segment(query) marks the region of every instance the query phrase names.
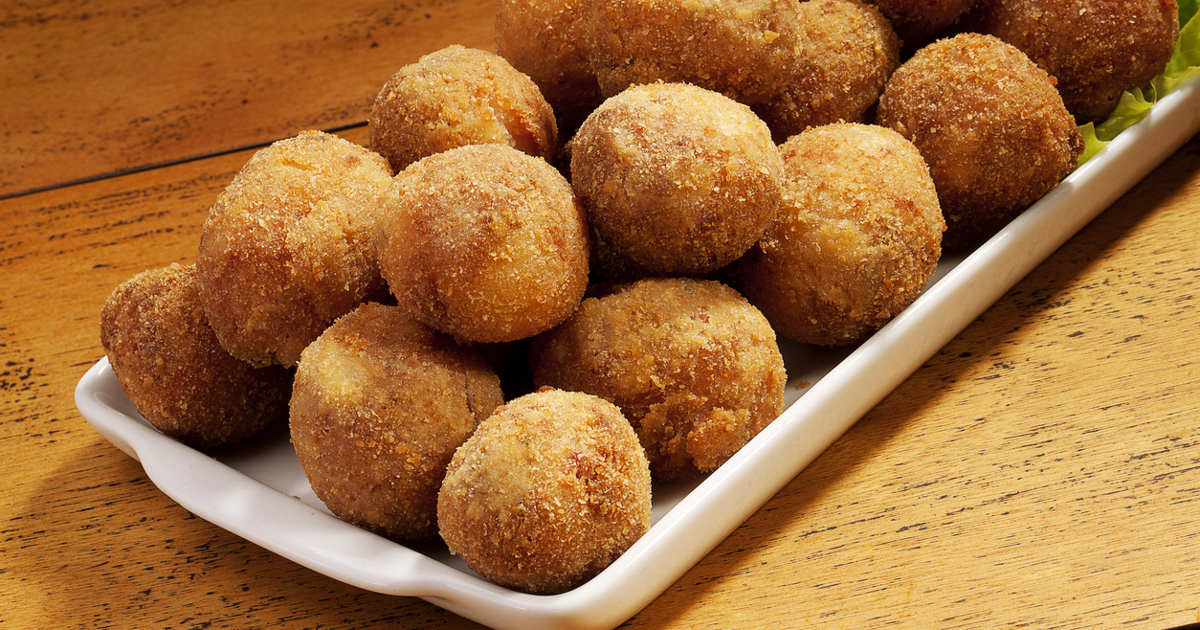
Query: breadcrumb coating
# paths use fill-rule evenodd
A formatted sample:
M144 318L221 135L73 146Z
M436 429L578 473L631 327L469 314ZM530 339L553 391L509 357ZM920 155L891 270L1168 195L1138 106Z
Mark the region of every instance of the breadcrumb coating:
M930 172L915 146L889 128L857 124L837 124L813 128L790 139L781 147L786 165L784 209L757 247L740 260L733 272L737 285L752 303L761 309L779 334L802 342L823 345L844 345L856 343L894 317L920 294L937 265L945 225Z
M202 228L197 263L200 296L208 318L223 347L237 358L259 365L271 364L294 365L304 347L318 336L332 321L383 289L371 247L371 233L391 181L389 167L380 156L339 137L315 131L306 131L256 152L235 176L210 209Z
M398 540L417 540L436 536L436 499L446 467L455 449L470 436L478 424L503 402L499 380L481 357L447 337L411 320L396 308L369 302L341 318L304 350L297 370L290 406L291 437L297 455L314 492L337 517Z
M876 6L885 17L889 20L905 46L910 49L915 49L928 43L934 38L945 33L953 27L976 5L978 0L862 0L868 4Z
M495 38L498 53L535 82L556 113L560 136L568 136L602 100L598 83L588 61L584 33L583 0L498 0L495 29Z
M631 88L603 103L584 123L572 142L571 169L573 187L584 203L592 226L614 252L648 271L663 274L707 272L733 261L759 239L778 209L781 198L782 161L766 125L745 106L712 91L685 84L655 83Z
M462 557L474 571L501 585L533 593L558 593L579 585L609 565L647 530L650 521L651 493L649 465L635 434L617 407L595 396L547 389L509 401L481 424L473 436L454 453L438 497L438 527L451 552Z
M422 159L397 176L378 236L378 253L383 274L399 305L420 322L463 339L478 342L503 342L529 337L556 325L572 313L582 297L587 285L589 246L586 219L567 181L551 165L502 144L465 146Z
M1082 137L1053 84L1053 79L1019 50L990 35L966 33L925 46L892 75L881 98L878 113L879 123L899 132L915 144L930 167L948 228L942 244L949 249L966 249L988 237L1047 192L1074 169L1083 145Z
M754 105L774 97L779 91L779 78L786 75L798 42L794 26L798 19L798 2L771 0L594 0L585 3L583 20L590 62L605 96L614 96L631 86L659 81L688 83L716 91L741 102Z
M388 160L396 173L419 159L457 147L474 144L495 143L507 145L532 155L550 159L557 149L557 127L553 110L532 80L498 55L481 50L454 45L426 55L395 73L384 85L376 97L369 116L369 146Z
M532 352L535 384L594 394L615 403L632 423L649 458L655 480L664 481L714 470L757 434L782 411L786 375L775 335L766 318L735 290L716 281L677 278L671 279L647 279L621 286L603 297L585 299L576 314L561 326L535 340Z
M770 126L778 143L809 126L842 120L860 120L879 95L887 76L898 64L899 43L888 21L875 9L850 0L811 0L804 2L774 0L597 0L585 6L584 21L590 62L605 96L614 96L630 86L658 81L689 83L724 94L755 109Z
M1179 28L1177 0L981 0L975 27L1017 47L1057 80L1057 85L1067 109L1081 121L1096 121L1106 119L1123 91L1144 85L1163 71L1172 54Z
M207 449L251 437L269 424L285 419L291 375L280 367L255 368L229 355L220 345L207 321L198 295L195 265L173 264L164 268L142 272L118 286L104 303L100 320L100 339L110 363L124 391L145 419L165 434L197 448Z
M771 128L778 143L810 127L843 121L852 122L863 121L879 97L888 78L900 63L900 43L892 27L876 8L848 0L808 0L797 5L797 18L794 26L797 44L786 74L780 75L778 95L754 106Z

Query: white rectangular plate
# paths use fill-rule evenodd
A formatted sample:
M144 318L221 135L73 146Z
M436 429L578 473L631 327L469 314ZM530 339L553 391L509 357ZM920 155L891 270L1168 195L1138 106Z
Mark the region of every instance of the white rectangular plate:
M944 258L924 294L894 320L852 351L819 350L785 343L783 348L789 376L785 412L717 471L698 483L655 487L651 529L604 572L574 590L554 596L529 595L496 586L476 576L441 546L411 549L335 519L313 494L284 434L214 459L162 435L145 422L122 391L105 358L88 370L75 389L76 404L84 417L113 444L141 463L150 479L166 494L194 514L298 563L346 583L381 593L419 597L469 618L499 628L609 628L627 619L658 595L783 486L874 405L1020 279L1200 129L1200 81L1192 80L1157 104L1146 119L1121 134L1108 147L968 257Z

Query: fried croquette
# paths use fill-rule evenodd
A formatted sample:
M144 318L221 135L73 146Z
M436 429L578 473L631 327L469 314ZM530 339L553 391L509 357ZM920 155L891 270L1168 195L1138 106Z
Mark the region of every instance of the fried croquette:
M583 33L582 0L498 0L495 29L497 52L536 83L556 113L560 136L567 136L603 100L598 83L588 61Z
M959 22L976 4L978 0L862 0L868 4L875 5L891 23L906 48L915 49L929 42L936 37L945 33Z
M856 343L891 319L919 295L936 267L945 225L929 170L915 146L891 129L858 124L838 124L808 129L781 146L785 164L785 207L759 244L736 264L733 273L739 289L761 310L779 334L808 344L841 345Z
M417 320L462 339L479 342L502 342L533 336L561 322L576 308L587 286L589 245L585 216L567 181L549 163L500 144L464 146L424 158L397 175L378 235L378 254L383 275L399 304Z
M481 423L472 437L455 452L438 495L438 527L451 552L462 557L472 570L501 585L533 593L557 593L575 587L604 569L648 529L652 497L647 459L628 421L615 406L597 397L581 393L545 390L510 401Z
M1042 196L1073 170L1083 146L1081 135L1048 74L1017 49L992 36L969 33L938 41L920 50L891 76L879 103L879 123L896 130L916 145L930 168L948 228L943 243L947 249L964 249L986 238Z
M1057 85L1067 109L1081 121L1102 121L1114 108L1121 93L1125 90L1143 86L1164 69L1173 52L1178 30L1178 4L1176 0L981 0L976 19L978 28L1017 47L1057 80Z
M785 371L775 335L766 318L736 291L716 281L676 278L672 279L647 279L623 286L600 298L586 298L576 313L561 326L536 339L531 350L535 384L595 394L618 405L632 423L649 458L655 480L664 481L714 470L782 412Z
M165 434L191 446L206 449L248 438L273 422L285 419L291 375L280 367L255 368L229 355L220 345L207 321L198 295L195 265L174 265L141 273L118 286L106 301L101 311L100 338L110 363L122 387L144 418Z
M584 3L583 23L589 61L604 95L610 97L622 92L631 86L659 81L688 83L716 91L746 104L757 104L773 97L778 91L778 77L784 76L797 44L793 27L797 19L796 3L770 0L698 0L687 2L656 0L594 0Z
M663 274L704 273L733 261L758 240L778 209L781 199L782 161L767 126L745 106L715 92L685 84L655 83L631 88L606 101L586 119L573 141L571 168L573 187L587 209L589 221L614 252L648 271Z
M384 288L371 247L371 232L392 180L388 165L380 156L346 140L317 131L307 131L256 152L216 200L203 225L197 261L200 295L207 317L223 347L234 356L257 365L276 363L291 367L303 349L334 320Z
M488 143L504 144L529 154L551 159L557 149L557 127L553 111L533 81L499 56L485 51L454 45L426 55L395 73L384 85L376 97L369 116L369 147L387 159L394 170L399 172L416 160L460 146Z
M779 84L779 91L774 97L754 106L773 131L776 141L781 142L809 127L843 121L863 121L871 107L876 103L888 78L900 63L900 42L890 24L876 8L847 0L808 0L796 6L797 20L794 26L797 43L793 58Z
M658 81L683 82L714 90L753 108L765 119L779 142L809 126L842 120L858 120L877 99L888 74L898 65L898 41L890 25L876 9L848 0L811 0L804 2L781 2L774 0L698 0L690 2L655 0L600 0L588 4L583 14L590 62L605 96L614 96L632 85Z
M303 351L297 370L290 405L291 438L298 458L314 492L337 517L397 540L417 540L436 536L436 496L452 453L503 400L498 378L480 357L447 337L411 320L397 308L369 302L339 319Z

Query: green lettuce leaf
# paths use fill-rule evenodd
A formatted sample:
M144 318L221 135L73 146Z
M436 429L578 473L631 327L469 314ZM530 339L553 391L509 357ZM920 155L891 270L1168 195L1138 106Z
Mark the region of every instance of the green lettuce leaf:
M1156 102L1188 79L1200 72L1200 0L1179 0L1180 32L1173 54L1162 74L1154 78L1148 86L1127 91L1122 94L1114 110L1107 119L1095 125L1089 123L1079 128L1085 139L1085 149L1077 162L1080 166L1101 150L1120 133L1145 117Z

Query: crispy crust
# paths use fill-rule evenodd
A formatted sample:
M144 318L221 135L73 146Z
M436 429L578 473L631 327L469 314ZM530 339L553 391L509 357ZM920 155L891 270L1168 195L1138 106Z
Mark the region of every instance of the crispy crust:
M893 74L879 103L879 123L896 130L916 145L930 167L948 227L943 243L949 249L963 249L985 239L1056 185L1059 180L1073 170L1083 146L1082 137L1048 75L1016 48L992 36L969 33L936 42L922 49Z
M754 107L773 130L776 141L781 142L809 127L843 121L863 121L869 110L877 101L889 76L900 65L899 40L888 21L873 7L845 0L808 0L799 4L795 26L797 44L786 74L780 77L778 95Z
M370 233L391 181L389 167L380 156L341 138L320 132L307 131L256 152L216 200L204 222L197 261L200 296L208 318L223 347L235 356L258 365L272 364L293 365L303 349L334 320L383 288L371 248Z
M473 436L454 454L438 497L439 532L453 554L460 555L472 569L498 584L534 593L557 593L581 584L607 566L644 533L649 526L651 502L650 476L647 460L630 425L616 407L593 395L546 390L510 401L481 424Z
M456 345L453 340L409 319L398 308L369 303L342 317L305 350L298 367L290 405L291 438L314 492L337 517L399 540L414 540L436 536L436 496L452 452L470 436L478 424L503 402L498 378L473 351Z
M545 162L506 146L493 144L462 147L422 159L397 176L378 236L379 258L384 277L400 305L420 322L467 340L485 342L511 341L535 335L561 322L576 308L587 286L589 245L584 214L565 179Z
M634 87L608 100L587 119L573 141L571 162L572 184L588 210L590 223L614 252L652 273L702 273L730 263L759 239L780 204L782 163L767 126L746 107L714 92L686 84L655 84Z
M978 28L1014 45L1055 78L1066 107L1080 120L1103 120L1113 110L1121 91L1144 85L1161 72L1172 55L1178 31L1178 4L1175 0L983 0L976 18Z
M945 33L961 20L976 4L978 0L862 0L868 4L875 5L891 23L905 46L910 49L922 46L937 36Z
M557 128L553 110L533 81L498 55L480 50L454 45L426 55L395 73L385 84L375 98L369 118L369 147L384 156L397 173L423 157L469 144L496 143L507 145L530 154L550 159L557 149Z
M785 208L756 248L740 260L733 273L746 297L762 310L779 334L803 342L824 345L854 344L890 320L918 296L937 265L945 225L929 170L915 146L890 129L858 124L837 124L809 129L782 145L786 174Z
M535 384L595 394L619 406L634 426L650 460L655 480L666 480L710 471L719 466L782 411L785 371L773 330L761 313L734 290L715 281L679 279L647 279L616 288L609 296L585 299L576 314L563 325L535 340L532 352Z
M255 368L230 356L220 345L206 319L198 296L195 266L174 265L141 273L118 286L103 305L100 321L100 340L124 391L146 419L164 433L197 448L207 449L247 438L286 416L286 402L292 377L280 367Z
M495 37L498 53L535 82L557 115L560 135L567 136L602 100L599 86L587 58L581 0L497 0Z

